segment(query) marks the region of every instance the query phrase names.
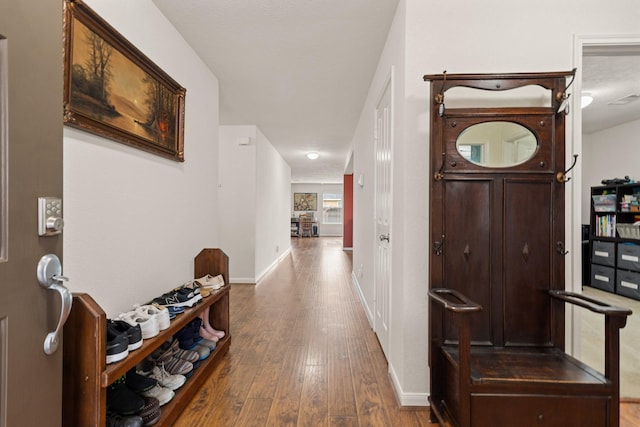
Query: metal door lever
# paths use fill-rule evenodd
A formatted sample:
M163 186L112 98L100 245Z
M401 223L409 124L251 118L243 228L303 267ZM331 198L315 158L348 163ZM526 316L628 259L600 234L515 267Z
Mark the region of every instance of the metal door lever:
M47 355L51 355L57 350L60 340L59 336L71 310L72 304L72 294L62 283L69 279L61 275L62 270L60 261L57 255L49 254L43 256L38 263L37 272L37 277L41 286L49 290L54 290L60 294L61 302L61 310L59 320L55 330L47 334L44 343L44 351Z
M390 236L389 234L383 235L385 234L381 234L379 237L379 240L382 241L386 240L388 243L390 240Z

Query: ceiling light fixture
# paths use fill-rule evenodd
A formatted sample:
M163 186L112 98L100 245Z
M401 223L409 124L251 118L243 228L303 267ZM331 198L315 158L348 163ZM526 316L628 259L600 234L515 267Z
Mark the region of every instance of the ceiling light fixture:
M590 93L586 92L583 92L581 96L581 108L583 109L585 108L593 102L593 97Z
M307 157L312 160L318 159L319 155L317 152L309 152L308 154L307 152Z

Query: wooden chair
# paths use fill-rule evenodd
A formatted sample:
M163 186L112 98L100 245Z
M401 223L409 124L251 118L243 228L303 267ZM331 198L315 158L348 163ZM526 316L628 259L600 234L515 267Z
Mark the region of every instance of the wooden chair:
M300 237L305 237L305 235L308 237L312 237L313 233L313 218L310 216L304 215L300 215L299 222L300 220Z
M565 290L564 271L564 199L565 171L564 112L558 110L565 97L565 80L571 73L521 73L493 75L473 74L424 76L431 81L431 151L430 240L433 250L430 260L429 329L430 399L432 422L461 427L561 426L566 427L602 426L615 427L619 426L619 329L624 327L630 310L614 307ZM581 307L603 315L605 327L605 373L600 373L565 352L565 304ZM540 107L445 108L445 91L456 86L494 91L531 86L540 86L550 97L549 105ZM510 148L494 146L473 149L468 142L460 143L464 135L490 123L499 123L501 134L514 134L505 130L515 126L520 133L531 134L533 142L525 157L509 163L483 163L488 154L513 152ZM493 141L493 137L474 136L471 141Z

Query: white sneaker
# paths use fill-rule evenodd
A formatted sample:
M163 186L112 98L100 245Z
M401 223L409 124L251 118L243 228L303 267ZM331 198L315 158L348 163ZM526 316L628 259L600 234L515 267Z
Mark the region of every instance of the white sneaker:
M164 307L160 308L156 306L152 305L143 305L141 306L136 304L134 307L135 311L143 315L151 316L156 318L158 324L159 330L163 330L167 329L170 325L170 318L168 310Z
M223 276L220 274L215 277L209 274L195 280L199 283L205 288L213 290L217 290L223 287L225 284Z
M119 316L120 319L134 326L137 324L140 325L141 330L143 339L148 339L157 336L159 332L159 328L158 321L156 316L152 316L144 313L140 313L135 311L131 311L126 313L121 313Z
M159 405L162 406L170 401L175 396L175 392L169 389L156 384L154 387L149 390L139 393L143 396L150 397L154 397L159 400Z
M182 386L186 381L186 377L183 375L173 375L167 372L164 368L165 367L155 366L152 371L153 372L147 376L156 380L157 380L160 385L167 388L171 390L176 390Z

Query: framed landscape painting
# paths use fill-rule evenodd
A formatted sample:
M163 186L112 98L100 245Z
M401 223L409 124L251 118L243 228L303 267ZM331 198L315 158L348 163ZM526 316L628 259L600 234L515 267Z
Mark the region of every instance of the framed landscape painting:
M64 123L113 140L177 161L184 161L184 107L186 90L169 76L84 3L79 0L66 0L64 16Z

